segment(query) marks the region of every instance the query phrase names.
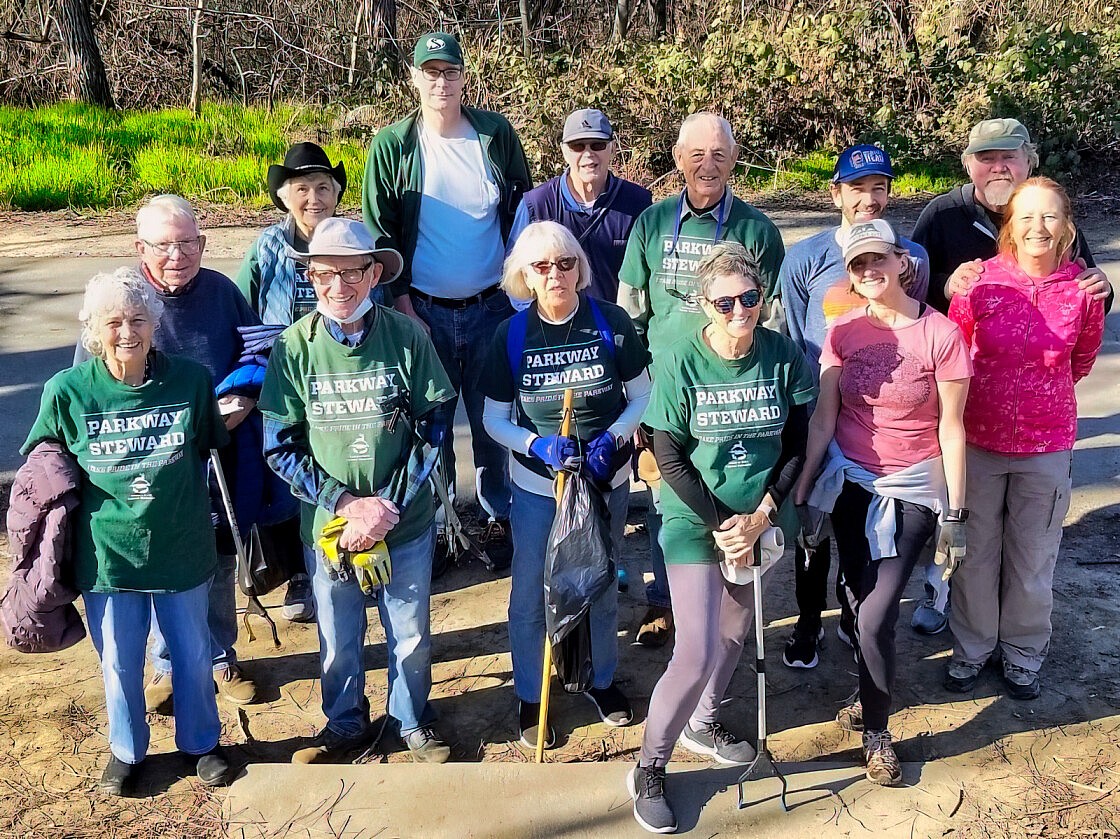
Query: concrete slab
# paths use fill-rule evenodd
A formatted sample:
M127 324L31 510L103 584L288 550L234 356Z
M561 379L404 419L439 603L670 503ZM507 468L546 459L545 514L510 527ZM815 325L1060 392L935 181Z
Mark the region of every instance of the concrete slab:
M392 763L355 766L321 766L251 765L232 786L224 806L230 836L237 838L290 837L354 839L361 837L486 837L516 839L567 837L637 837L649 835L634 822L625 780L632 763L486 763L431 766ZM941 835L950 825L964 788L953 767L945 762L903 765L904 787L880 788L865 780L862 768L848 764L815 762L781 765L789 782L788 813L779 804L780 783L772 777L753 780L746 785L747 809L737 809L739 767L712 768L694 763L672 764L666 790L676 810L681 834L709 837L750 836L755 839L854 835L896 837Z

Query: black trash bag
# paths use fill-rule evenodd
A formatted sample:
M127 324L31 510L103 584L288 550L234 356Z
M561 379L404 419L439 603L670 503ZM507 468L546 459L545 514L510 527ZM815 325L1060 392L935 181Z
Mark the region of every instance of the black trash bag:
M238 582L242 592L248 596L264 596L288 582L294 574L306 572L303 557L303 550L299 532L299 516L289 520L271 525L253 525L244 546L246 555L244 564L238 563Z
M592 668L589 617L590 604L615 583L615 566L610 534L610 514L604 497L583 474L568 474L565 486L550 533L545 562L544 582L546 607L546 632L552 647L557 673L567 693L580 693L592 687Z

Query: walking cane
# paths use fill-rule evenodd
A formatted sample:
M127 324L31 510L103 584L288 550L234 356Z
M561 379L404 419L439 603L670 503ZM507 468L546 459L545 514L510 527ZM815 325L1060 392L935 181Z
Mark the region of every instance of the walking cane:
M765 660L761 586L761 554L756 547L755 562L751 567L754 589L754 617L756 640L756 662L758 705L758 736L756 756L740 777L738 781L738 809L743 809L749 805L745 800L744 785L763 760L768 764L771 776L777 777L781 783L781 792L780 801L783 811L789 811L786 800L787 790L787 782L783 773L779 770L770 753L766 741L766 691Z
M544 747L547 737L547 723L551 680L552 658L551 645L546 628L544 643L544 652L542 672L541 697L535 760L538 764L543 762ZM566 388L564 395L560 436L567 436L570 428L573 394L572 388ZM555 483L555 498L558 509L562 497L567 474L561 469L557 475Z

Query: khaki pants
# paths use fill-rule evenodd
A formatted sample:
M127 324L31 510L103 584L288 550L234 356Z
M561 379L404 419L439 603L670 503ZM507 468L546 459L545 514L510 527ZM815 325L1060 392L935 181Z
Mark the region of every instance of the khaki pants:
M1051 633L1052 592L1053 576L1062 534L1062 524L1070 504L1072 451L1020 456L999 455L969 445L967 452L967 500L971 513L968 523L966 560L952 579L950 627L955 637L954 659L980 665L989 659L998 646L1005 662L1037 672L1046 656Z

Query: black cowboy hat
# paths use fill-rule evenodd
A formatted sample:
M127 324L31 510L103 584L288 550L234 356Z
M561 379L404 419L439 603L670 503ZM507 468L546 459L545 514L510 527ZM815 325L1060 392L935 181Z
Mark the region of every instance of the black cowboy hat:
M319 145L311 142L304 142L293 145L286 154L283 165L270 164L267 175L268 188L274 204L283 211L288 212L287 208L278 195L279 188L291 178L317 173L330 174L341 186L339 199L345 190L347 182L344 166L341 161L333 167L327 155Z

